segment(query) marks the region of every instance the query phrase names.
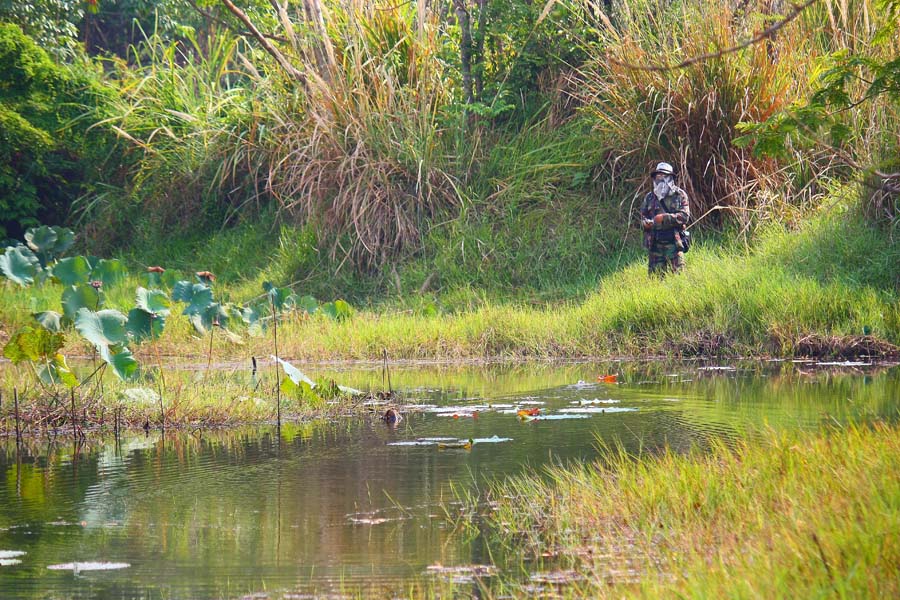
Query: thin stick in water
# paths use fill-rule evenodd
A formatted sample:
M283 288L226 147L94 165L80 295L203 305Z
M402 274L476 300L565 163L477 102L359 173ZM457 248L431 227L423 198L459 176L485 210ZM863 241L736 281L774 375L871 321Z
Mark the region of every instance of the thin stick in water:
M275 367L276 369L276 381L277 421L277 427L280 431L281 422L280 391L279 359L277 341L277 322L274 299L270 297L273 320L274 342L274 349L276 361Z
M15 425L16 437L17 445L20 441L21 437L21 433L19 419L18 391L17 388L14 388L14 405Z

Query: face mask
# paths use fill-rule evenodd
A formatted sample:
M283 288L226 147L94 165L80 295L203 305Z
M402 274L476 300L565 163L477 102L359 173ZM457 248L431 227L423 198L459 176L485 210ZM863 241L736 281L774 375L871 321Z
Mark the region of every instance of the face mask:
M653 191L657 198L661 199L666 197L671 190L670 177L666 177L661 180L655 183Z

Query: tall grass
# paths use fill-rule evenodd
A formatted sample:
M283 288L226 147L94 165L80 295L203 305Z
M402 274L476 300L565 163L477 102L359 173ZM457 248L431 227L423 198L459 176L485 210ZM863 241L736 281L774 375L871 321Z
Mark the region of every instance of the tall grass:
M264 186L266 156L262 151L267 133L259 106L266 91L265 80L255 71L237 67L242 48L240 39L224 30L208 37L203 44L191 36L182 42L168 42L153 34L133 50L133 64L117 59L111 61L111 79L117 88L116 105L105 114L92 115L97 127L113 129L122 141L124 152L108 158L111 170L101 191L83 199L76 207L85 231L84 241L96 252L129 245L137 241L158 239L158 234L190 236L201 229L218 227L249 207L257 209Z
M390 8L377 3L349 2L331 6L329 33L322 42L332 60L322 69L322 53L300 54L310 81L300 102L275 113L277 142L269 178L271 193L285 210L315 224L322 232L322 238L331 240L331 255L366 270L420 247L426 222L461 203L454 174L443 144L445 111L451 98L438 58L442 48L442 36L435 17L413 2Z
M819 51L793 24L776 38L680 68L662 68L721 49L737 46L765 23L757 13L733 13L720 3L695 2L663 3L640 1L619 4L615 24L600 28L597 57L578 68L572 86L583 111L594 124L594 134L609 154L603 176L638 182L658 159L672 162L682 177L679 184L687 190L695 216L720 223L726 212L743 224L793 216L814 191L804 187L810 174L774 160L755 157L750 150L733 144L739 123L765 120L808 90L807 76L810 61ZM815 169L821 175L822 164Z
M572 597L882 597L895 597L900 591L895 566L900 557L900 546L894 533L900 525L900 486L893 474L900 465L897 429L888 425L871 428L851 427L824 435L767 433L762 440L740 442L732 449L719 442L710 453L696 452L681 456L670 450L659 456L634 457L612 448L598 464L549 469L549 477L528 474L496 485L491 495L496 510L488 517L501 537L532 555L557 554L578 565L586 580L567 590Z
M885 349L883 342L900 345L900 305L896 285L900 248L886 236L873 235L873 229L850 209L842 213L824 212L797 231L774 226L758 239L753 250L700 245L692 251L685 274L661 280L647 280L645 258L627 254L617 267L618 256L607 257L609 274L581 298L553 304L502 300L485 291L461 286L440 291L432 308L401 302L360 310L346 322L335 322L326 317L296 315L279 326L279 347L286 357L298 359L370 359L379 357L385 348L393 358L550 357L669 354L755 355L761 353L789 356L806 353L841 356L856 342L866 341L876 353ZM30 311L58 310L60 287L47 283L31 302L32 292L0 285L0 317L6 324L24 324ZM173 314L160 343L164 354L201 356L206 348L194 338L185 318ZM220 357L267 356L272 340L245 335L244 345L227 345L215 350ZM256 285L223 286L218 282L216 297L241 302L258 293ZM440 307L446 299L451 301L468 291L473 294L458 313ZM111 297L108 308L131 309L133 298L124 292L120 300ZM819 350L808 343L813 335Z

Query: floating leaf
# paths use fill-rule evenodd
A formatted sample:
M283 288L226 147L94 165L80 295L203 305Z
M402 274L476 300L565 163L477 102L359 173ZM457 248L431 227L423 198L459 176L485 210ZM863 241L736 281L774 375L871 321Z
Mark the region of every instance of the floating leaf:
M294 382L290 377L282 380L280 387L285 396L299 400L311 405L316 406L323 404L324 400L313 390L314 384L311 385L305 381Z
M101 350L105 347L125 343L127 339L126 323L128 318L120 312L115 310L102 310L98 312L94 312L86 308L80 308L76 314L75 327L81 335Z
M61 331L62 327L61 323L62 315L54 311L42 311L44 312L34 313L33 316L38 323L45 329L54 333L58 333Z
M100 347L100 357L112 367L115 374L122 380L132 380L137 374L138 368L138 364L132 353L128 348L121 345L116 345L112 346L104 346Z
M90 276L92 280L99 280L106 286L112 286L123 280L127 275L127 271L123 264L117 259L101 259L93 269Z
M61 564L49 565L46 569L53 570L70 570L76 573L82 571L114 570L127 568L131 566L129 563L105 562L74 562Z
M165 316L169 314L171 304L168 297L163 291L154 289L150 290L138 286L136 294L136 307L150 313Z
M87 284L81 284L76 286L70 286L63 291L62 298L63 313L66 319L70 322L74 322L77 314L80 309L85 308L91 310L97 310L103 306L103 300L99 290Z
M158 339L161 335L163 331L165 323L165 315L151 313L141 308L134 308L129 313L127 318L126 329L129 336L136 342L140 342L147 338Z
M64 285L73 285L87 282L91 271L91 267L87 259L83 256L76 256L59 260L52 268L52 276Z
M26 287L34 282L35 277L37 277L41 270L40 263L38 259L31 250L22 245L14 247L7 247L5 253L0 256L0 270L7 278L21 286Z
M307 384L312 388L316 388L316 383L294 366L282 359L272 356L271 358L281 364L286 374L294 383L299 385L302 382Z

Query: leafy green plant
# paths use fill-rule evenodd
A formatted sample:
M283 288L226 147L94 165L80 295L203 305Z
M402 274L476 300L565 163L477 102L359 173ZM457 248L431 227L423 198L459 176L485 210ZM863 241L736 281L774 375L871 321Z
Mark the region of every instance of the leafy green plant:
M42 272L39 259L35 256L33 252L25 246L20 245L15 247L7 247L5 253L0 256L0 271L10 280L23 287L31 285Z
M137 375L138 369L138 363L131 352L127 347L128 337L128 318L119 311L108 309L95 312L85 308L80 308L76 314L74 325L77 331L86 339L93 344L103 361L107 363L118 377L124 380L134 379Z
M65 342L65 336L61 333L51 331L43 327L36 327L26 326L14 335L4 347L3 355L15 364L26 362L31 365L40 381L46 385L63 384L70 388L78 385L78 380L66 363L65 357L59 352Z

